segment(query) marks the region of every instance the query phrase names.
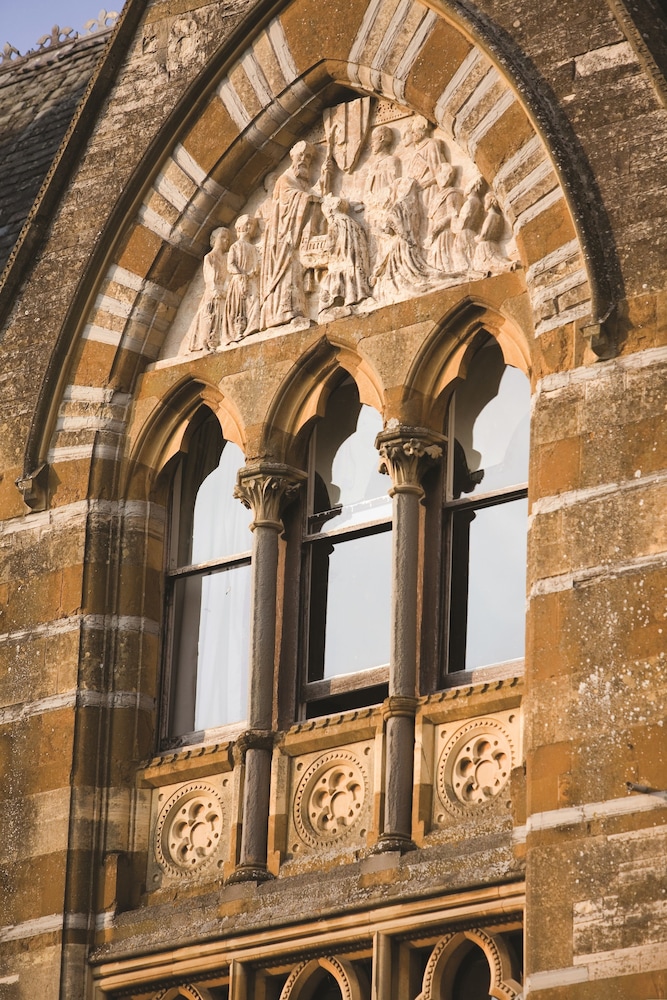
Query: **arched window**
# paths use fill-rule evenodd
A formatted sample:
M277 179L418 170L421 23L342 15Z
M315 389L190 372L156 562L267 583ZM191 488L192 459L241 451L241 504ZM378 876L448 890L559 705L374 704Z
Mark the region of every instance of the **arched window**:
M451 1000L489 1000L489 994L491 979L488 957L480 947L473 945L461 961L454 974L451 992Z
M524 653L527 508L530 394L529 383L522 371L506 365L498 343L490 335L472 358L466 378L456 387L448 411L448 452L443 501L445 585L446 661L448 671L468 670L523 658Z
M208 409L202 408L173 480L167 581L170 619L170 678L167 695L168 738L245 720L247 709L248 636L249 631L251 514L232 496L237 473L245 458L235 444L223 440L218 421Z
M381 415L371 407L361 404L355 383L349 377L332 392L323 419L315 426L310 443L307 507L303 533L305 675L301 701L309 706L307 714L316 714L380 701L385 697L388 673L391 584L391 505L387 477L379 473L375 438L382 429Z

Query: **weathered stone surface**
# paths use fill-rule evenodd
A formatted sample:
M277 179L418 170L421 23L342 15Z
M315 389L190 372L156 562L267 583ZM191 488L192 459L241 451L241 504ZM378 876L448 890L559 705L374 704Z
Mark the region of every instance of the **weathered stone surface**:
M93 996L170 1000L177 983L190 998L296 997L289 973L312 961L318 991L328 970L345 996L429 1000L441 987L422 978L438 948L480 948L497 996L584 1000L664 996L667 991L664 861L667 538L665 526L667 293L664 284L667 117L659 55L664 34L649 3L554 0L522 8L505 0L481 0L476 6L339 0L332 4L130 0L99 72L103 83L80 108L80 129L62 150L62 190L30 224L33 253L5 274L0 352L0 993L14 999ZM266 729L229 728L166 738L174 571L193 572L172 550L174 474L205 405L248 464L273 462L305 475L310 436L339 380L353 378L362 403L381 414L387 431L412 427L407 443L448 437L448 400L466 375L481 331L495 337L508 364L524 370L533 388L525 660L442 677L447 617L438 465L413 482L416 588L393 602L418 621L400 676L415 686L395 696L396 664L380 669L371 705L349 677L336 677L324 703L304 698L302 501L272 514L278 552L268 594L275 603L276 642L257 656ZM355 204L335 206L315 175L327 161L327 121L365 93L377 98L370 131L389 123L404 176L416 146L411 124L424 114L466 191L478 172L483 193L495 195L507 227L495 243L521 266L477 268L443 285L422 279L437 256L417 217L430 201L424 172L403 241L368 220L370 141L347 173L354 128L335 149L334 189ZM313 284L297 265L282 290L311 296L295 327L261 321L237 341L188 352L187 325L200 304L202 263L213 230L254 212L269 232L271 170L288 177L290 149L305 135L318 147L307 191L326 220L307 234ZM8 256L99 55L102 37L70 42L0 70L0 258ZM250 316L271 273L261 253L286 251L297 263L299 226L287 223L280 241L247 232L248 283L238 264L236 319ZM397 274L410 270L413 287L361 308L389 235ZM400 800L411 833L382 843L395 776L413 769L414 789ZM155 840L162 812L177 788L209 818L170 816L161 863ZM267 806L247 801L260 757L272 773ZM238 866L266 839L264 861ZM372 243L366 275L361 230ZM409 741L388 738L396 719ZM248 814L265 821L244 834ZM484 231L475 223L473 261Z

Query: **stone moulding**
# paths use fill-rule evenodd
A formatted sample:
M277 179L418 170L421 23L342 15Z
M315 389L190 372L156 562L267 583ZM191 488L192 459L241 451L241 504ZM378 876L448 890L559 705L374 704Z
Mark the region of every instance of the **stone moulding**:
M511 958L508 950L501 936L490 934L480 928L450 933L442 938L435 947L428 961L423 978L422 991L416 1000L437 1000L451 994L443 992L443 982L447 965L454 954L468 942L481 948L489 962L490 980L489 995L497 1000L518 1000L521 993L521 986L514 978Z
M181 985L176 987L170 987L166 988L155 995L154 1000L213 1000L213 995L206 987L187 985Z
M294 962L300 970L299 991L309 982L316 966L303 975L308 962L323 963L330 954L332 940L336 939L337 949L358 949L360 939L368 942L381 934L398 941L408 938L432 936L434 926L482 923L494 920L507 924L509 914L513 914L513 921L518 927L525 904L525 884L519 881L499 886L484 886L448 894L444 898L404 899L399 908L390 902L342 914L330 913L325 921L317 919L273 925L268 939L266 929L255 929L246 934L199 942L195 949L189 944L178 947L172 941L160 951L138 954L110 954L106 947L92 955L94 981L101 998L112 998L126 992L149 992L151 983L161 990L176 978L185 983L199 983L235 963L252 966L270 941L273 962L280 953L288 964ZM170 987L176 991L166 996L171 1000L178 998L178 987ZM292 977L292 990L296 985L297 975ZM330 967L326 968L336 979L336 974Z
M369 989L361 973L351 962L334 957L324 957L305 961L297 966L289 976L280 995L280 1000L305 1000L313 995L313 982L328 973L334 978L340 990L342 1000L367 1000Z

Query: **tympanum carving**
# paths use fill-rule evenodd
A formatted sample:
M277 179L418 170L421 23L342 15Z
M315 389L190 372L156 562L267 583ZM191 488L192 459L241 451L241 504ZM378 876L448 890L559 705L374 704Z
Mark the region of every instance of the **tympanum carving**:
M266 176L260 190L250 197L234 224L237 240L230 245L229 229L214 230L211 250L203 262L201 303L192 320L181 350L196 352L231 347L250 336L301 328L364 312L447 285L508 270L517 266L511 232L494 192L489 190L471 159L423 116L411 115L390 102L362 98L325 109L321 123L290 149L287 161Z

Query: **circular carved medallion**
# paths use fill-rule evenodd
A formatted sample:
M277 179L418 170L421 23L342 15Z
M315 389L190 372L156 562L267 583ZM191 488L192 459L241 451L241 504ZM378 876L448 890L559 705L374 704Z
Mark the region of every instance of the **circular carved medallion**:
M438 764L437 792L443 804L453 810L459 811L482 806L494 799L507 784L513 764L514 750L510 736L498 719L482 718L468 723L455 732L442 751Z
M323 755L313 762L304 773L296 792L294 807L294 817L297 830L301 838L312 846L336 842L345 837L358 822L367 794L367 781L365 772L358 758L349 751L337 750Z
M155 855L162 868L171 874L182 876L198 871L210 862L219 849L223 827L223 807L218 791L205 783L187 784L178 790L165 804L158 818L155 834Z

